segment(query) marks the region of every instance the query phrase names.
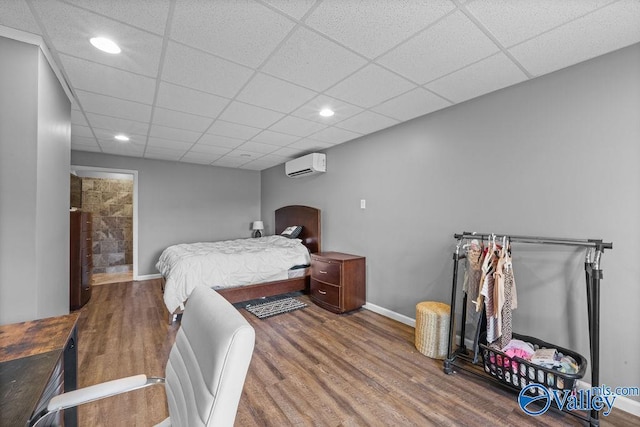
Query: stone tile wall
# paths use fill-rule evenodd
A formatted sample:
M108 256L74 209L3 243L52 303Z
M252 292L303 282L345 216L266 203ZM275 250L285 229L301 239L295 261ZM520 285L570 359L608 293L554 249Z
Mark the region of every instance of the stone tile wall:
M127 180L92 178L84 177L82 181L83 198L82 203L82 210L92 212L93 224L93 262L94 266L93 273L107 273L126 272L132 270L133 256L132 224L133 216L133 181Z

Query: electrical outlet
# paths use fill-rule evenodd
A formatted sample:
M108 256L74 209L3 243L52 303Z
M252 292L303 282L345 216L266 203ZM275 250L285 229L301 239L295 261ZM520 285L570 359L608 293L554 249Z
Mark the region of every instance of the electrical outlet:
M366 209L366 201L365 199L361 199L360 202L360 208L362 209Z

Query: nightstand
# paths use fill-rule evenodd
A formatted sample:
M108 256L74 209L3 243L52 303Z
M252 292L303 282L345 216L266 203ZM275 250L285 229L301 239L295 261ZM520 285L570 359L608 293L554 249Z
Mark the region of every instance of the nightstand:
M318 305L330 311L337 313L342 313L360 308L365 302L366 291L365 270L365 257L335 252L320 252L311 254L311 267L310 298Z

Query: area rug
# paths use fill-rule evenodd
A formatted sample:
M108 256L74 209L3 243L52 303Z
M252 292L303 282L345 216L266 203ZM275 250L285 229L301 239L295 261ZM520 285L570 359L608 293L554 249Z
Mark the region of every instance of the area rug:
M287 297L285 298L267 302L255 304L246 304L245 309L261 319L267 318L269 317L307 307L308 305L292 297Z

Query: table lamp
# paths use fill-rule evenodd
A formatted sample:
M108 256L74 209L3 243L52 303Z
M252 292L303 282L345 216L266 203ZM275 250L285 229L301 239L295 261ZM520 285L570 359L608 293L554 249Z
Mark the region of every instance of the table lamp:
M254 231L253 236L254 238L261 237L262 237L262 231L264 227L263 221L254 221L252 224L252 230Z

